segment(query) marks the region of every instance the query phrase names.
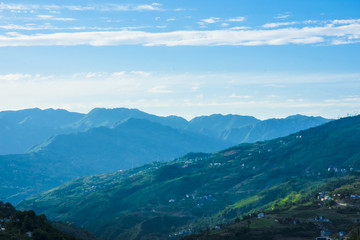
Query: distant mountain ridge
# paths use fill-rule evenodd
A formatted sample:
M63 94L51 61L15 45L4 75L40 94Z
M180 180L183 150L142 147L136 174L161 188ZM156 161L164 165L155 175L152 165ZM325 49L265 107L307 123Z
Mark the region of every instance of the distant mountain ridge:
M223 115L217 114L195 118L189 122L182 118L174 116L161 117L145 113L139 110L122 108L112 109L105 109L99 108L93 110L88 114L71 113L64 110L46 109L48 110L33 109L0 113L0 122L7 122L1 128L6 130L0 138L0 151L6 151L1 146L10 145L9 149L15 149L19 139L23 139L17 150L27 148L28 152L21 154L0 155L0 200L9 201L16 203L28 196L57 186L76 177L109 172L131 168L155 161L166 161L190 152L214 152L248 140L249 142L274 138L289 134L297 130L316 126L329 121L328 119L300 116L296 116L283 119L273 119L261 121L253 117L234 115Z
M151 162L170 160L178 156L194 151L210 152L219 150L225 147L224 143L218 140L189 132L185 132L147 120L130 118L118 124L114 128L100 127L92 128L88 131L54 136L44 143L34 147L27 154L0 155L0 199L16 202L28 196L57 186L76 177L127 169Z
M70 125L75 122L80 120L84 115L84 114L70 112L60 109L55 110L51 109L42 110L38 108L28 109L16 111L4 111L0 112L0 155L23 153L33 146L47 140L50 136L72 132L74 130L68 130L66 126Z
M70 221L93 231L99 236L108 239L164 239L173 233L198 226L206 227L214 219L223 221L237 217L261 206L265 206L294 192L299 192L314 184L319 184L331 177L341 177L350 172L360 170L360 115L333 121L321 126L298 132L282 138L250 144L242 144L210 155L193 153L170 162L154 163L130 170L80 178L47 192L30 198L20 204L20 208L33 209L40 213L44 213L52 219Z
M73 124L73 127L80 130L87 130L91 128L103 126L108 127L113 127L120 122L121 122L130 118L145 119L150 121L159 123L163 125L168 126L179 129L183 129L187 125L188 121L183 118L175 116L161 117L143 112L137 109L118 108L110 109L100 108L96 108L92 110L81 119Z
M230 146L245 142L254 142L288 135L294 132L323 124L331 120L318 117L295 116L282 119L271 119L262 121L250 116L230 115L213 114L215 115L197 117L188 122L183 118L175 116L162 117L146 113L136 109L118 108L113 109L95 108L87 114L75 113L60 109L48 109L42 110L35 108L16 111L6 111L0 112L0 155L11 154L19 154L24 153L35 146L41 144L50 138L60 134L83 132L95 127L107 127L111 128L124 121L131 118L144 119L177 129L183 131L191 132L209 137L222 141L225 145Z

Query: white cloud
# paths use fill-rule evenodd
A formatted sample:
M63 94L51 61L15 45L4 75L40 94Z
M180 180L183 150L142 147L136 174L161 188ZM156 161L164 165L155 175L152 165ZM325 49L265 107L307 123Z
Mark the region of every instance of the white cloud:
M15 82L22 80L30 79L33 76L29 74L15 73L16 74L12 74L0 75L0 81Z
M0 10L4 10L20 12L25 11L42 10L53 11L65 9L71 11L161 11L161 4L157 3L135 5L137 4L129 4L125 5L119 4L104 4L82 5L54 5L56 4L51 5L29 4L14 4L0 3Z
M100 31L109 30L114 30L114 28L110 27L106 28L102 27L80 27L82 26L76 27L61 27L53 26L53 25L49 23L46 23L42 24L32 24L18 25L14 24L4 25L0 25L0 29L11 30L24 30L28 31L45 30L96 30ZM116 30L131 30L145 28L141 26L138 27L123 27ZM10 33L12 34L7 33L7 35L15 36L19 36L19 33Z
M220 30L198 31L184 31L162 32L157 33L141 31L113 31L65 32L42 34L14 34L0 35L0 46L40 46L63 45L68 46L83 45L102 46L125 45L162 46L209 46L232 45L254 46L263 45L311 44L318 43L334 45L335 44L348 44L360 41L360 23L353 23L342 25L330 25L311 27L274 29L266 30L236 30L232 29Z
M17 4L9 3L9 4L1 2L0 5L0 10L26 10L37 9L41 7L38 5L33 5Z
M175 18L169 18L168 17L167 22L175 21Z
M202 25L205 24L212 24L216 23L220 21L220 18L216 17L209 17L211 18L203 19L198 23Z
M233 27L230 29L235 30L243 30L252 29L250 27L240 26L236 26L238 27Z
M314 74L304 75L285 73L281 74L235 73L225 75L221 73L195 74L172 74L137 71L121 71L112 73L104 72L87 72L61 76L49 76L37 74L16 73L0 75L0 109L17 109L37 106L43 108L51 107L56 108L66 108L70 110L85 112L95 107L124 107L139 108L146 111L163 115L174 114L190 117L207 114L218 113L233 113L252 115L262 118L283 115L290 115L296 113L321 115L333 117L355 111L359 111L359 97L358 92L360 73L354 74ZM301 83L311 83L313 88L321 89L316 96L309 96L308 89L299 87ZM287 89L269 89L265 84L274 84L287 82ZM342 91L338 90L340 83L352 86L351 91L347 91L346 96L340 96ZM229 89L234 93L229 95ZM327 92L333 92L330 96Z
M360 23L360 19L350 19L348 20L335 20L329 21L333 24L340 24L338 25L349 24Z
M71 18L62 18L56 17L52 15L35 15L40 19L45 20L49 20L64 21L73 21L77 19Z
M156 93L154 94L161 93L172 93L173 91L169 89L168 90L168 86L162 85L158 86L156 86L151 88L146 91L150 93Z
M294 25L300 23L298 22L295 21L291 22L287 22L271 23L267 23L261 26L264 28L274 28L284 26Z
M240 17L242 16L239 17L228 19L229 22L241 22L245 21L246 18L244 17Z
M54 17L53 15L36 15L38 18L46 20L50 19Z
M77 19L74 18L60 18L62 17L58 18L60 17L54 17L56 18L52 18L52 20L61 21L73 21Z
M254 98L254 96L246 95L242 95L232 94L228 97L231 98L246 99Z
M36 30L43 30L53 28L52 26L48 24L39 26L35 25L22 25L10 24L8 25L4 25L0 26L0 29L11 30L31 30L29 31Z
M162 5L158 3L152 3L151 5L147 4L141 5L139 5L133 8L134 10L143 11L145 10L150 11L158 11L162 9L160 8Z
M280 14L282 15L278 15L273 18L275 19L285 19L290 17L292 15L286 14Z

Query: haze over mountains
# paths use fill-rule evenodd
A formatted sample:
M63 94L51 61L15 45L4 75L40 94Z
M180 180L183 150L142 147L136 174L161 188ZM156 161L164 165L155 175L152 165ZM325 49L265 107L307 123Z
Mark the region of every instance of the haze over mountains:
M311 186L319 186L331 178L343 176L350 172L360 170L360 115L333 121L318 127L301 131L285 137L263 142L242 144L210 155L193 153L169 162L153 163L134 169L81 178L39 195L30 198L19 205L21 208L32 209L39 213L44 213L52 219L74 222L94 231L97 235L107 239L165 239L171 234L187 229L200 229L215 223L230 220L259 208L263 208L293 193L306 193Z
M252 117L235 115L215 115L199 117L189 121L175 116L161 117L145 113L135 109L117 108L119 109L95 109L87 114L72 113L64 110L46 110L34 109L0 112L0 118L2 131L0 149L3 154L13 152L23 152L19 154L0 155L0 199L15 203L33 194L41 192L57 186L76 177L109 172L130 168L156 161L167 161L190 152L214 152L244 142L251 142L284 136L299 130L316 126L331 121L320 117L309 117L298 115L282 119L273 119L262 121Z
M70 112L60 109L47 109L43 110L35 108L16 111L6 111L0 112L0 155L25 153L35 145L41 144L49 139L49 138L59 134L79 132L102 126L111 128L130 118L144 119L177 129L197 133L221 140L229 146L245 142L252 142L269 139L286 135L297 131L326 123L331 120L318 117L309 117L298 115L293 116L283 119L271 119L262 121L250 116L230 115L224 115L216 114L208 116L197 117L188 122L183 118L175 116L161 117L143 112L136 109L117 108L113 109L95 108L87 114Z

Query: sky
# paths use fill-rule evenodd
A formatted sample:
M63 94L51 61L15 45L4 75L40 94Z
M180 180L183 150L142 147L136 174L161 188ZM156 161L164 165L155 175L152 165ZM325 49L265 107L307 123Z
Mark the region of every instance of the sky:
M157 115L177 115L190 119L196 116L218 113L229 114L251 115L261 119L285 117L296 114L337 118L360 113L360 0L234 0L214 1L210 0L104 1L61 0L48 2L40 0L0 1L0 111L37 107L42 108L59 108L85 113L96 107L114 108L119 107L135 108Z

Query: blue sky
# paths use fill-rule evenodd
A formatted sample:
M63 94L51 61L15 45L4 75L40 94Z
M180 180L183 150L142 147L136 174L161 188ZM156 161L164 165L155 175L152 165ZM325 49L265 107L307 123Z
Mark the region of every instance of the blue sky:
M49 108L63 108L73 111L86 112L95 107L130 107L161 115L178 114L189 119L198 115L206 115L214 113L252 115L259 118L282 117L294 114L318 115L334 118L360 112L360 0L314 0L266 0L192 1L186 0L148 1L53 1L0 1L0 110L20 109L32 107Z

